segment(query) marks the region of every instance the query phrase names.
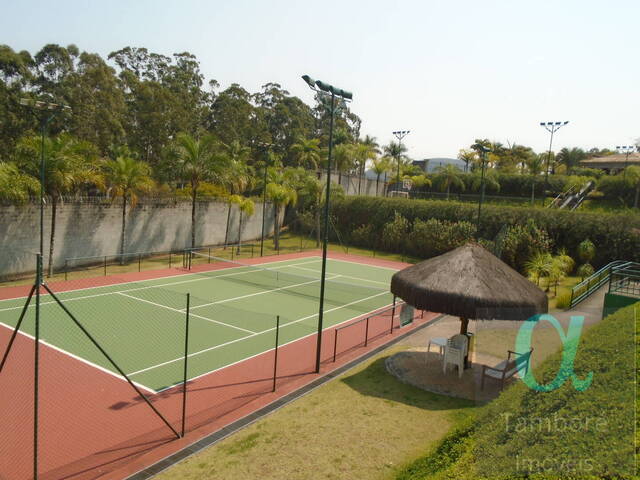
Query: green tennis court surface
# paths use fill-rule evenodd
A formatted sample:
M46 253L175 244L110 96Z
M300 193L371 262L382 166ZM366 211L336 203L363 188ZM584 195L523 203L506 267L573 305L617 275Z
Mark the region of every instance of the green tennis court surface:
M150 390L158 391L182 382L187 292L190 296L189 380L268 350L274 347L276 316L280 316L280 345L315 333L317 329L321 260L318 256L261 264L265 267L234 265L209 271L56 293L65 305L101 344L133 381ZM341 323L390 304L389 282L394 270L329 258L327 265L327 283L325 291L324 328ZM41 338L48 344L78 359L113 373L115 369L78 329L48 294L41 297ZM10 327L15 326L25 299L0 300L0 323ZM23 334L32 335L34 328L34 308L32 303L21 328Z

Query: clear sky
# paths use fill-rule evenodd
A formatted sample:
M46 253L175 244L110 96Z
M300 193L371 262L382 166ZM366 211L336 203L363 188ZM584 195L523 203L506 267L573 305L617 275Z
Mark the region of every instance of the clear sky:
M352 108L363 120L362 134L375 135L382 144L392 139L392 130L411 129L405 140L412 158L454 156L477 137L508 143L525 144L540 152L548 148L548 133L539 125L539 121L571 121L556 136L554 151L566 146L605 147L631 143L640 136L640 34L638 26L640 0L517 0L405 1L353 0L310 2L287 0L213 0L3 1L0 19L0 42L34 53L46 43L75 44L81 49L106 55L125 46L142 47L166 55L187 50L197 56L206 79L216 78L224 88L235 81L253 93L267 82L276 82L311 104L313 95L300 78L305 73L354 93Z

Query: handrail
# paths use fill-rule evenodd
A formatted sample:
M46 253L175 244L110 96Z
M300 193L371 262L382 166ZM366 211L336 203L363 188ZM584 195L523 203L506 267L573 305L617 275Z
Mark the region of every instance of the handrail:
M572 308L585 299L602 286L609 281L613 269L618 269L638 264L634 262L620 260L616 260L606 265L590 276L576 285L571 290L571 299L569 304L569 308Z

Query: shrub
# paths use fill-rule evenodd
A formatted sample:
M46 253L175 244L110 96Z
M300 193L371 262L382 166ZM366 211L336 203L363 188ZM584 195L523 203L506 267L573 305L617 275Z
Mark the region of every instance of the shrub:
M397 212L395 212L393 221L386 224L385 225L382 232L382 243L383 247L391 251L404 252L404 248L406 244L406 237L410 227L407 219Z
M464 244L473 239L475 232L475 227L470 223L465 221L459 222L451 222L434 219L424 220L416 219L412 230L408 236L408 249L410 254L424 258L428 258L439 255Z
M519 271L524 272L525 263L537 252L546 252L552 249L552 243L546 231L537 227L532 219L528 219L525 225L516 224L508 228L503 241L501 258L507 263Z
M561 309L565 309L569 308L571 300L571 292L565 292L563 293L562 293L556 297L556 308Z

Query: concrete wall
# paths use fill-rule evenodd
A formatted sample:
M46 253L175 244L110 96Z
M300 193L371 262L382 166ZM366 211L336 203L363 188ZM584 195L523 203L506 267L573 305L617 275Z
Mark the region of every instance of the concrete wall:
M111 255L119 253L121 228L122 208L120 203L112 204L67 203L57 206L54 264L58 269L63 266L66 258L90 256ZM191 246L191 204L187 202L174 203L145 201L140 203L127 216L126 241L125 252L167 251ZM0 277L34 270L34 252L38 251L39 213L38 205L0 206ZM228 208L226 202L198 202L196 210L196 245L216 245L224 242ZM249 218L243 217L242 240L246 241L260 238L262 225L262 203L256 203L255 214ZM239 209L233 205L231 212L229 235L229 243L238 242ZM45 210L45 268L48 262L49 240L51 220L51 210L49 206ZM271 205L267 203L265 233L273 233L274 213Z
M344 190L346 195L356 195L379 196L383 196L385 193L385 184L382 178L377 186L375 181L362 176L342 174L340 183ZM337 173L332 172L331 177L331 182L338 183L339 177ZM321 178L323 182L327 175L323 173Z

